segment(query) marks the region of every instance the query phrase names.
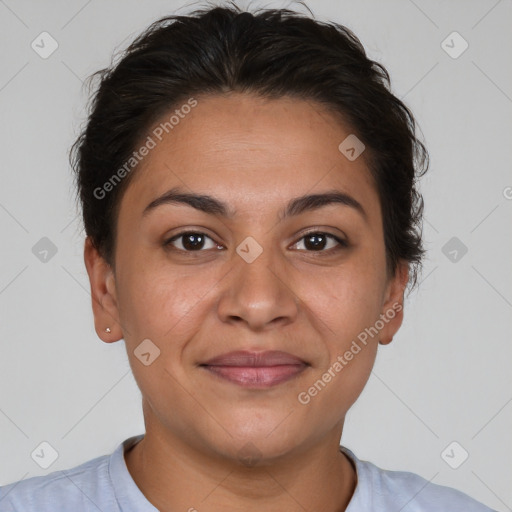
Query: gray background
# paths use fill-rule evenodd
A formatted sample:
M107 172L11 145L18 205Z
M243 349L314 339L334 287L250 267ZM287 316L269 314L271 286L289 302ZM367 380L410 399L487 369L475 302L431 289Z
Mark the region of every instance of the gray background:
M421 186L426 203L424 236L429 251L419 289L407 298L404 325L390 346L382 347L368 386L349 414L342 443L383 468L414 471L432 482L456 487L499 511L511 510L512 397L511 374L512 280L511 261L512 175L510 171L512 147L512 0L450 1L340 1L316 0L307 2L319 20L332 19L355 30L371 57L383 63L391 73L393 90L414 110L431 155L431 167ZM94 333L88 280L83 261L83 232L73 194L73 181L66 154L84 118L86 95L81 82L92 72L109 64L112 52L121 49L153 20L162 15L190 10L180 1L46 1L0 0L0 113L1 117L0 206L1 251L0 260L0 484L64 469L112 451L124 438L144 431L139 392L130 372L123 341L105 345ZM58 459L47 469L40 468L29 455L45 440L58 451ZM30 46L43 30L49 32L60 46L48 59L42 59ZM455 30L470 44L458 58L451 58L440 44ZM31 250L45 236L57 247L57 253L43 263ZM455 470L440 455L453 440L461 445L449 452L451 465L461 460L462 448L470 454L467 460ZM293 7L293 2L252 2L257 6ZM447 39L454 52L461 48L459 40Z

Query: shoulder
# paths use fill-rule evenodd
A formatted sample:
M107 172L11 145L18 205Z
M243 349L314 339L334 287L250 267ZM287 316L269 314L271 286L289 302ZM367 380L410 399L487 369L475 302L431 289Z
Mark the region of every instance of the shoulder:
M465 512L494 512L490 508L475 500L466 494L452 488L432 483L419 475L409 472L384 470L367 461L360 461L348 448L342 447L343 451L353 460L356 466L358 481L354 495L346 512L369 510L378 510L382 512L400 510L404 512L427 512L436 511Z
M55 471L47 475L31 477L0 487L0 511L5 512L55 512L72 510L77 511L86 511L93 510L97 512L99 505L101 510L116 511L117 507L113 494L109 492L109 455L104 455L83 463L71 469Z

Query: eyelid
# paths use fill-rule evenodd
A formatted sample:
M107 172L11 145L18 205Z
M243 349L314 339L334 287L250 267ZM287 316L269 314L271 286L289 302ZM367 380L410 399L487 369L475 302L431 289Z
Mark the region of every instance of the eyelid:
M201 235L209 239L217 246L225 247L217 241L214 237L203 231L204 228L199 229L187 229L177 233L168 238L165 239L163 243L164 247L169 247L178 251L190 253L195 252L204 252L212 249L200 249L196 251L188 251L174 247L172 243L184 236L188 234L194 234Z
M324 235L328 238L333 239L338 243L338 246L327 250L313 251L303 251L310 253L327 253L338 249L347 248L349 245L348 237L336 235L328 231L324 228L312 228L307 231L302 233L291 246L292 247L296 245L309 235L320 234Z
M342 234L335 234L330 231L330 230L337 229L332 227L325 227L319 226L315 227L307 228L307 230L300 233L301 238L310 234L320 233L328 235L337 238L335 237L348 241L348 237L342 231L338 229L338 230Z

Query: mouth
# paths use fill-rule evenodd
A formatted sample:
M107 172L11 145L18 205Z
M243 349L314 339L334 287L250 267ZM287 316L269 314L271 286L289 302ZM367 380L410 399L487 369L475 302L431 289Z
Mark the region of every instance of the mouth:
M302 373L310 365L294 355L280 351L253 352L247 351L237 351L224 354L213 358L199 365L210 373L222 379L247 388L268 388L290 380Z

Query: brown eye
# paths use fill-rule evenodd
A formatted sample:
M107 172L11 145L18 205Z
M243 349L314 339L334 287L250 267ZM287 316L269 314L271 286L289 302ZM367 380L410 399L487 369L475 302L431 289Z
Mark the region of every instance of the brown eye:
M203 233L197 232L183 232L173 237L164 243L165 246L171 246L175 249L190 252L211 249L219 246L208 236Z
M314 233L309 233L301 238L300 241L295 244L295 247L300 250L305 250L309 252L313 251L320 252L326 252L331 249L335 250L343 247L347 247L348 245L345 241L331 234L320 232L312 232Z

